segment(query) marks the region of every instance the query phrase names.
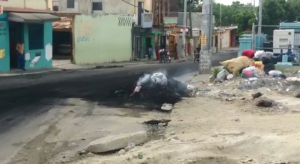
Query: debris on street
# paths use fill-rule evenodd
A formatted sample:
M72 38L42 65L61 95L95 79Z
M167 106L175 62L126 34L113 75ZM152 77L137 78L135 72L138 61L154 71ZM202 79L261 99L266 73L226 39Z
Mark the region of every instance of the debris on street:
M264 100L259 100L256 104L256 106L261 107L272 107L273 105L273 101L268 99L262 99Z
M172 104L168 104L166 103L162 105L161 110L168 112L169 112L173 109L173 105Z
M261 92L257 92L257 93L252 94L252 98L255 99L261 97L263 94Z
M170 121L171 123L171 120L167 119L154 119L147 121L143 122L143 124L151 125L155 125L164 124L162 125L167 126Z

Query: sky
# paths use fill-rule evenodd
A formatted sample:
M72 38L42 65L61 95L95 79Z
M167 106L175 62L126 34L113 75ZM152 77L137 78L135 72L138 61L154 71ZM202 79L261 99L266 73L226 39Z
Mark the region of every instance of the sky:
M233 1L240 1L240 2L245 4L248 3L252 3L253 5L254 0L214 0L218 3L221 3L225 5L229 5L232 4ZM255 5L257 6L259 2L259 0L255 0Z

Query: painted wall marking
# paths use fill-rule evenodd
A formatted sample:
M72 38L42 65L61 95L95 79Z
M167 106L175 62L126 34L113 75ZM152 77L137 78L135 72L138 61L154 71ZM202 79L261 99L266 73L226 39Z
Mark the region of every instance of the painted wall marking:
M79 36L81 37L77 37L77 42L88 42L89 40L89 38L85 36Z
M211 50L205 51L202 50L200 53L200 62L199 60L200 64L200 70L210 70L212 64L211 61L211 57L210 53L211 55Z

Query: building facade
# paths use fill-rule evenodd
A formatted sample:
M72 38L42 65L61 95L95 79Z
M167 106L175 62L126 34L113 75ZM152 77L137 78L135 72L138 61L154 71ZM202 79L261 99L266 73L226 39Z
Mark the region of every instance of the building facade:
M52 67L52 22L60 19L60 18L51 14L52 12L49 7L50 3L49 1L27 0L22 1L14 0L8 1L1 1L0 5L4 8L0 13L0 72L10 71L11 70L17 68L19 55L16 51L16 45L19 41L24 43L24 47L25 69L48 68Z
M134 13L134 6L135 0L54 0L54 2L58 2L59 7L59 11L78 12L82 14L82 15L101 14L116 14L133 15Z
M60 0L56 1L54 0L53 3L57 4L57 10L61 12L77 12L82 15L76 15L73 19L73 27L72 31L73 45L73 60L75 64L90 64L127 61L132 60L132 42L131 32L133 15L135 10L135 0L85 0Z

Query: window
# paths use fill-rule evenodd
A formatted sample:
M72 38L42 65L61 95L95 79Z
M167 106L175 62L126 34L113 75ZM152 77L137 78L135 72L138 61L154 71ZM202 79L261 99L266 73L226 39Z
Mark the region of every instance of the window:
M28 32L29 46L29 50L33 50L44 49L44 24L28 24Z
M53 11L59 11L59 1L55 1L53 0L52 3L53 7L52 8Z
M67 8L75 8L75 1L73 0L67 0Z
M53 9L51 10L55 11L59 11L59 6L53 6Z
M92 10L95 11L101 11L102 9L102 2L92 2Z

